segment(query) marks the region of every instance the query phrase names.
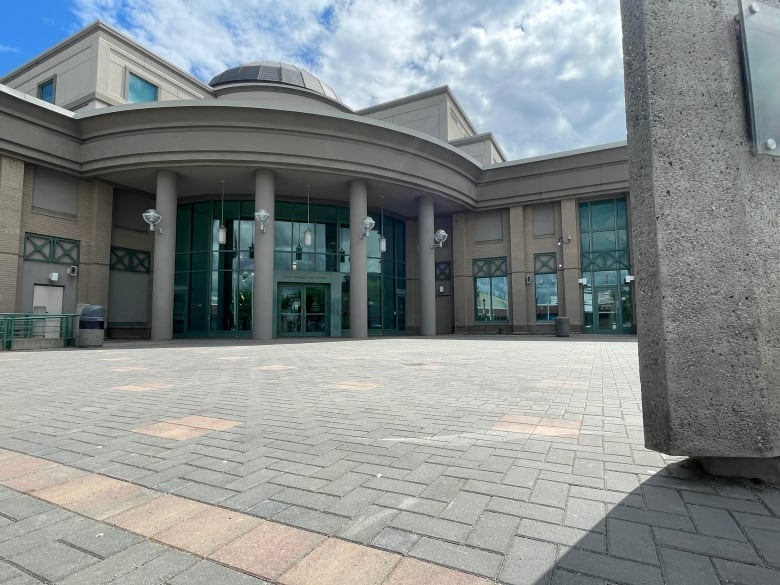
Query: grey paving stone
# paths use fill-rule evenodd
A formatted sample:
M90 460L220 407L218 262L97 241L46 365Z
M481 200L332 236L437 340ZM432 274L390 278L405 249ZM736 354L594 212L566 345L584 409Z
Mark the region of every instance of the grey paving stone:
M572 473L576 475L591 477L600 479L604 478L604 462L590 459L586 459L581 457L576 457L572 469Z
M465 546L442 541L426 537L422 537L413 547L410 552L410 556L440 564L464 571L475 573L492 579L496 577L501 566L503 557L497 554Z
M602 579L588 577L580 573L572 572L565 570L556 569L553 574L552 585L613 585Z
M687 516L688 512L682 499L676 490L668 488L643 485L641 489L648 509L660 511L667 513L683 515Z
M745 529L754 545L770 567L780 568L780 536L777 532L749 527Z
M467 537L466 544L480 548L502 553L506 552L509 545L514 539L516 531L520 521L517 517L489 512L484 512L475 525L473 529Z
M569 494L570 486L564 483L554 482L543 480L538 480L535 485L533 490L529 498L529 502L543 505L561 508L565 508L567 498Z
M780 532L780 518L779 518L734 512L733 514L737 521L742 526L759 528L776 532Z
M77 517L81 522L78 526L62 534L58 539L62 541L99 557L105 558L118 553L142 541L142 538L136 535L99 522Z
M415 483L399 480L383 477L378 478L372 478L363 485L367 488L397 493L414 496L420 495L427 487L423 484Z
M523 536L545 541L583 548L597 552L606 552L606 538L603 534L557 525L530 519L522 519L517 532L518 536Z
M556 546L551 544L520 537L514 540L499 575L499 580L510 585L546 585L551 582L552 570L555 565Z
M689 517L648 510L643 510L621 505L617 505L608 512L608 518L613 518L646 524L651 526L655 526L689 532L695 532L696 530Z
M290 507L290 505L285 503L272 500L265 500L245 510L246 513L263 518L271 518L282 512L284 510Z
M598 478L553 472L542 470L539 477L544 480L568 484L575 486L581 486L590 487L598 489L604 489L606 483L604 478Z
M25 495L18 495L14 497L3 498L0 502L0 514L16 521L25 519L54 509L52 505L32 497Z
M615 558L578 549L571 549L559 559L558 566L576 572L581 572L588 576L599 577L607 580L630 585L665 585L660 568L640 563Z
M463 542L471 528L469 525L442 519L433 518L419 514L404 511L400 513L390 522L390 526L410 532L456 542Z
M374 502L378 505L432 516L438 516L446 507L446 503L439 501L392 493L384 493Z
M422 491L418 495L423 498L438 500L446 502L450 502L460 491L462 487L466 484L466 480L462 478L449 477L445 476L440 476L431 483Z
M748 563L760 564L761 560L749 544L714 537L675 531L663 528L655 528L655 533L658 544L700 554Z
M490 496L462 491L459 493L440 515L441 518L469 524L474 524L480 516L490 501Z
M468 480L462 489L466 491L522 501L527 500L531 492L529 489L510 485L499 484L474 480Z
M660 555L668 582L672 585L722 585L711 561L708 557L663 547L659 547L658 551Z
M98 558L56 541L51 541L39 547L21 552L9 558L10 562L45 581L56 582L62 580L69 575L99 562Z
M214 563L204 560L167 581L171 585L269 585L266 581L235 571Z
M289 506L273 516L274 520L297 527L312 531L330 535L335 533L349 522L349 518L325 512L313 510L297 506Z
M780 492L764 492L760 494L759 498L772 512L776 516L780 517Z
M562 523L564 515L563 509L506 499L493 497L487 507L487 510L498 512L525 518L530 518L553 523Z
M564 523L567 526L602 533L606 531L605 519L606 513L606 508L604 503L590 500L585 500L573 497L568 499L565 512Z
M201 483L192 482L172 490L172 493L185 497L207 503L214 504L218 504L231 497L236 495L236 491Z
M651 528L645 525L614 519L610 519L607 525L609 554L613 556L655 565L659 564L656 548Z
M324 510L339 501L339 497L292 488L288 488L272 496L271 499L285 503L320 510Z
M693 505L689 505L688 509L690 516L701 534L745 542L746 539L739 527L727 511L708 507Z
M770 569L758 566L714 558L712 561L716 568L718 573L726 583L738 583L741 585L774 585L780 583L780 571L774 569Z
M360 514L355 516L344 526L336 532L336 536L348 540L361 543L366 544L381 532L399 512L393 509L376 506L369 506L363 510Z
M687 503L696 504L729 510L735 512L742 512L756 514L769 515L769 511L762 503L706 494L697 493L685 491L681 491L682 498Z
M69 519L73 515L62 509L57 508L32 516L20 521L0 527L0 543L25 535L31 532Z
M283 486L267 483L261 484L240 492L222 501L221 505L223 506L242 511L247 510L272 497L285 489Z
M408 553L420 538L420 536L412 533L392 528L385 528L371 540L370 544L377 547L404 555Z
M111 582L117 585L162 585L172 578L198 563L201 559L194 555L184 553L179 551L171 550Z
M569 493L569 497L575 497L617 504L618 503L628 506L640 508L644 508L644 499L639 494L628 494L607 490L602 490L578 486L571 486Z

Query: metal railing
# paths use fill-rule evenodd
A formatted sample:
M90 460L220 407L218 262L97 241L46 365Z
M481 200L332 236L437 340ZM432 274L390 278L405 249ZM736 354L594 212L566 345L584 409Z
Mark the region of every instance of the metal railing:
M76 342L76 330L78 315L74 314L7 313L0 313L0 349L12 350L16 341L24 339L62 339L63 346L74 346Z

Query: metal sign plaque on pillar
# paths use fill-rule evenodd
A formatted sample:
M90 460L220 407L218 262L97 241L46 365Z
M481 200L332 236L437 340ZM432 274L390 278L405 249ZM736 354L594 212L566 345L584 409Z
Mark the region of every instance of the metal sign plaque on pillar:
M780 156L780 73L778 72L777 59L780 54L780 8L765 3L748 0L740 0L740 10L739 21L741 26L742 56L746 88L746 95L749 108L751 132L754 152L761 155Z

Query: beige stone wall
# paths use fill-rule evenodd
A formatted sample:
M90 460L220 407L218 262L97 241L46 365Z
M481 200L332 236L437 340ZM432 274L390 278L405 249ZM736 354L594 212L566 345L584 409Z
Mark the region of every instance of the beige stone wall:
M112 224L113 196L113 187L104 183L81 180L79 186L78 213L76 217L65 217L32 209L32 196L34 177L34 166L28 165L25 173L24 196L22 212L22 233L26 232L78 240L80 244L77 303L97 304L107 306L108 300L108 278Z
M9 157L0 157L0 209L4 210L0 218L0 281L0 312L15 312L16 304L22 235L21 226L25 166L23 162Z

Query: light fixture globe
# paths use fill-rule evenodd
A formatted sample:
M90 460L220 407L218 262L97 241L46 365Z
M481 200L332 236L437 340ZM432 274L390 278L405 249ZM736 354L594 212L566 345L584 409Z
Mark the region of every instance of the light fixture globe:
M363 231L360 236L361 239L366 237L375 225L375 220L369 216L365 216L360 222L361 227Z
M307 226L307 228L304 232L304 246L307 247L311 247L313 242L313 234L311 230Z
M259 225L261 233L265 231L266 222L270 219L271 215L268 211L264 209L260 209L254 213L255 220Z
M446 231L442 229L437 229L434 234L434 241L432 245L433 248L441 248L446 240L448 239L448 235Z
M159 212L155 209L148 209L141 214L143 219L149 226L149 231L157 231L162 234L162 229L156 226L161 222L161 216Z

